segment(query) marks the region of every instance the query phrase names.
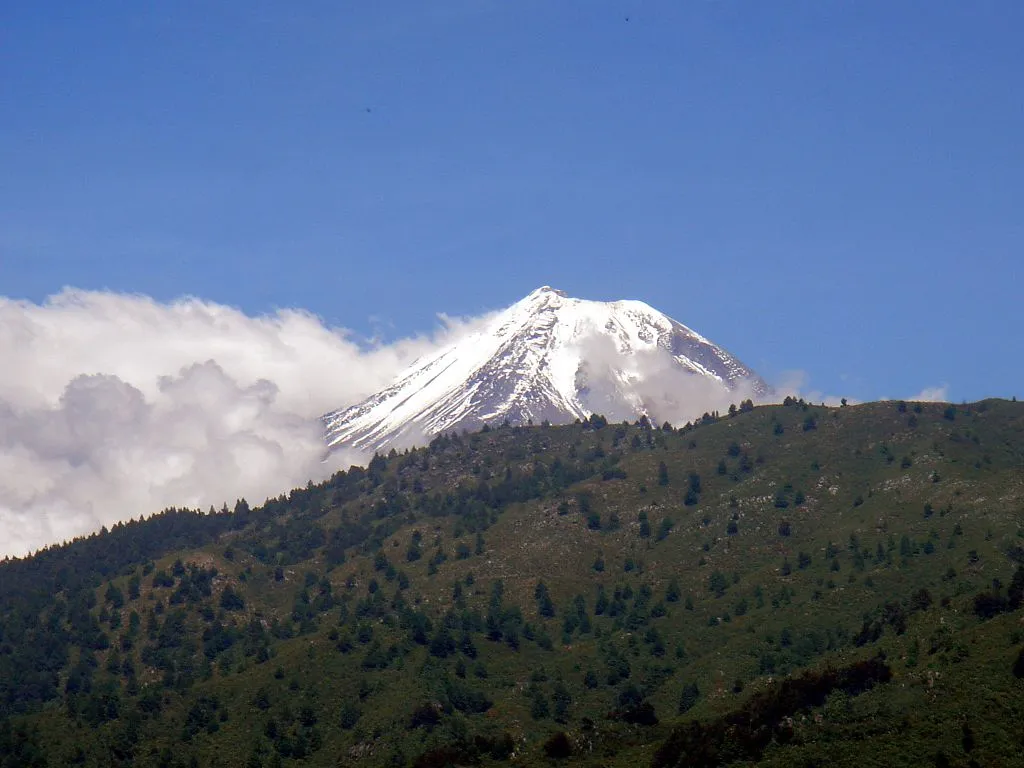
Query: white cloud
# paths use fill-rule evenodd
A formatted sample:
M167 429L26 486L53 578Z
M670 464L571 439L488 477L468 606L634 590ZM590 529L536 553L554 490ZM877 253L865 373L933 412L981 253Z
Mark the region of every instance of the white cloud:
M927 387L917 393L905 399L912 402L949 402L949 388L947 384L943 384L939 386Z
M791 370L783 373L774 388L776 393L773 397L761 400L761 402L781 402L787 395L803 399L809 402L816 403L824 402L828 406L839 406L843 398L837 395L829 395L809 386L809 378L806 372L801 370ZM937 386L924 388L920 392L901 399L911 402L949 402L949 387L947 383ZM863 401L847 396L847 405L854 405ZM895 399L886 396L876 398L881 401Z
M612 421L634 420L638 411L646 412L659 423L666 421L678 425L698 419L706 412L725 412L731 404L737 404L746 399L759 400L752 386L741 383L734 389L728 389L715 379L694 375L681 367L665 349L639 350L629 357L622 357L610 336L599 334L583 339L579 342L588 392L582 399L587 408L603 415ZM622 407L620 398L624 387L636 396L630 411Z
M175 375L186 366L212 359L243 387L265 378L278 385L278 405L295 413L317 415L344 402L356 400L390 383L395 373L438 342L438 337L420 337L366 350L345 330L326 327L315 315L299 310L283 310L271 315L252 318L233 308L188 297L165 305L147 297L67 290L39 305L0 298L0 347L7 371L0 379L0 400L32 404L55 404L72 377L81 373L112 374L141 390L148 398L157 394L160 375ZM448 318L440 335L458 331L462 322Z
M808 374L802 370L790 370L784 372L780 375L779 382L774 386L775 394L771 397L760 400L765 403L771 402L776 403L782 402L786 396L801 398L810 403L823 403L828 406L841 406L844 396L840 395L827 394L817 389L810 387ZM860 401L852 397L846 396L845 398L848 405L857 405Z
M344 330L329 328L308 312L288 310L253 318L233 308L189 298L164 305L146 297L67 290L41 304L0 298L0 555L18 555L170 506L207 507L244 496L256 503L366 457L355 455L336 456L325 466L319 414L355 402L382 387L415 358L475 326L474 322L445 318L436 334L366 348Z
M144 296L66 290L41 304L0 298L0 555L18 555L170 506L208 508L243 496L253 504L367 458L356 454L335 455L326 465L319 415L356 402L386 386L417 357L478 328L490 318L460 319L440 315L437 332L388 344L361 343L345 330L325 326L316 315L292 309L253 318L233 308L192 298L162 304ZM625 366L611 344L597 339L587 349L588 406L613 420L636 416L614 410L612 394L627 379L637 396L636 406L659 420L680 424L747 398L767 402L791 395L838 405L839 398L808 389L806 375L798 371L782 377L771 398L758 398L753 391L725 389L713 381L683 372L665 354L639 354ZM911 399L946 399L946 386L928 389Z

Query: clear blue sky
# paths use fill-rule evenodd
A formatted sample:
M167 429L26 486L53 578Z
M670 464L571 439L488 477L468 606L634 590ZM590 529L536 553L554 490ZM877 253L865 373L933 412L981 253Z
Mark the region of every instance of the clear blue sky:
M336 324L393 337L432 327L435 313L470 314L507 305L543 283L589 299L640 298L703 332L772 379L783 369L804 368L816 389L866 399L947 383L954 399L1024 393L1024 268L1024 3L959 0L635 1L223 2L109 2L7 3L0 20L0 295L39 300L66 285L172 297L191 293L257 313L281 306L304 306Z

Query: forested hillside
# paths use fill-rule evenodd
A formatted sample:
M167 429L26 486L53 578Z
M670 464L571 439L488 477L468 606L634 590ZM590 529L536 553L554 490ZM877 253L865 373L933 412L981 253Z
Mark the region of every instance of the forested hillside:
M610 424L600 417L571 426L504 427L438 437L425 449L392 454L252 508L243 499L219 512L173 510L0 566L0 766L534 765L568 760L582 765L966 766L1020 763L1024 744L1024 404L994 400L962 406L885 402L833 409L788 399L785 405L735 408L679 429L647 423Z

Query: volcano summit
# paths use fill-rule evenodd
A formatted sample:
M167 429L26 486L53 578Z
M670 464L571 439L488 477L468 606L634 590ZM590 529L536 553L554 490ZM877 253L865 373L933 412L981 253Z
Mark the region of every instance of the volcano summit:
M476 429L487 423L568 422L600 412L611 420L633 419L643 414L658 420L687 420L697 417L709 401L717 407L768 392L764 381L732 355L691 329L638 300L599 302L568 297L565 293L545 286L484 321L481 328L414 362L393 384L358 404L323 415L329 446L367 451L424 442L434 435L456 428Z

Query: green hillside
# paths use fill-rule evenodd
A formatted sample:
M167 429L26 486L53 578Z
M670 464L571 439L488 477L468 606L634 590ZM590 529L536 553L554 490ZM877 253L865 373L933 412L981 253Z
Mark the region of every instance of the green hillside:
M962 406L885 402L832 409L787 400L787 405L738 409L677 430L645 423L507 427L436 438L427 449L390 455L251 509L244 501L214 514L177 509L0 566L0 765L171 766L574 764L593 765L951 766L1024 764L1024 403L993 400Z

